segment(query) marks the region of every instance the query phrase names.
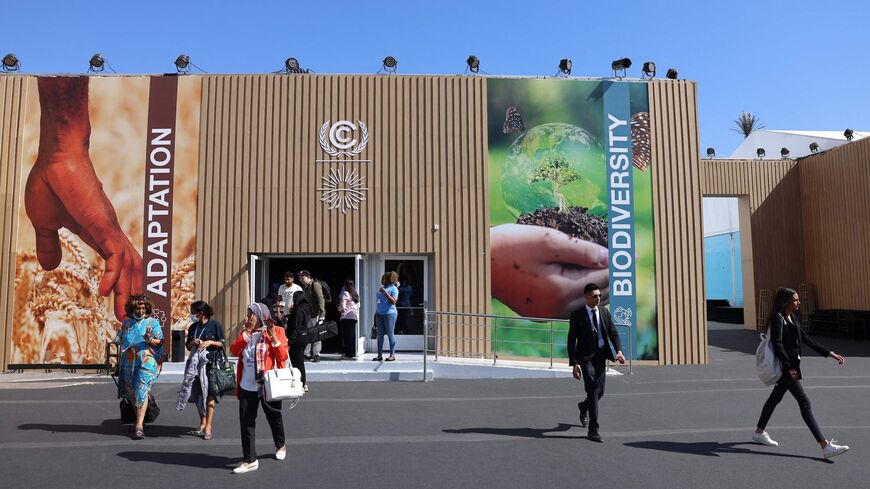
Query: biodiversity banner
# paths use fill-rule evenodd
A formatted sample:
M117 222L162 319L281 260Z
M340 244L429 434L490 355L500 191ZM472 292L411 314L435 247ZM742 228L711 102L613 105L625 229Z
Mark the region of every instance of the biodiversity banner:
M198 77L132 77L68 76L33 78L28 84L23 142L22 172L15 284L12 364L91 364L105 361L105 344L112 339L125 316L124 305L131 294L148 294L168 340L170 329L186 327L194 292L199 124L201 83Z
M535 357L566 356L566 323L549 323L543 319L565 319L585 304L583 289L588 282L598 284L622 339L624 353L629 356L628 331L632 334L634 359L658 359L651 164L648 88L644 82L491 78L487 80L488 106L488 135L493 313L502 316L539 318L533 321L505 319L497 323L492 346L499 355Z

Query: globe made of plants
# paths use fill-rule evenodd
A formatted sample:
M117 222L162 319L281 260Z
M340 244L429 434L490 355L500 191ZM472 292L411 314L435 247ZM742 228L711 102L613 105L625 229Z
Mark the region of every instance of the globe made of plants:
M515 217L543 208L558 208L562 211L571 206L587 207L591 213L606 215L607 189L606 180L607 176L604 147L595 137L580 127L565 123L548 123L535 126L522 134L509 146L503 166L501 184L504 201Z

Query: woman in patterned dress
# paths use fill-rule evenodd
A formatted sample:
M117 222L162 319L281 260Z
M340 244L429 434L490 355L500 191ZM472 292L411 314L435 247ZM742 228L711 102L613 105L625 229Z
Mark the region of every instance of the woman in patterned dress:
M113 342L120 346L119 387L123 396L135 406L136 416L133 439L144 439L143 425L148 403L148 398L152 385L158 376L162 362L163 333L158 320L152 317L153 307L146 295L131 295L125 305L126 318Z

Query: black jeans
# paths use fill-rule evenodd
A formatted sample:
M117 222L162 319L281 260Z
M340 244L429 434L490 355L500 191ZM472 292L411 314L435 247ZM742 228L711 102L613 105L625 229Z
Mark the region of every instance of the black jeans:
M307 345L308 344L307 337L303 336L298 336L292 341L289 355L292 367L299 369L301 373L301 377L303 384L306 384L306 374L304 362L305 360L304 352Z
M810 401L801 384L800 380L792 380L788 372L783 372L783 377L777 383L763 407L757 426L763 430L771 417L775 408L782 399L786 391L790 392L798 403L802 417L818 443L825 440L820 430L812 412Z
M355 319L341 319L340 322L342 343L343 345L343 355L347 357L355 357L357 344L356 325L358 321Z
M264 404L263 409L271 430L276 449L285 446L285 435L281 410L281 401L267 402L260 399L257 392L248 391L239 387L239 412L241 436L244 461L249 463L257 460L255 433L257 412L261 402Z
M584 384L585 391L587 395L586 399L581 403L583 409L588 410L589 416L589 431L598 431L599 426L598 419L598 401L603 397L605 389L606 373L606 358L603 350L598 350L592 360L579 362Z

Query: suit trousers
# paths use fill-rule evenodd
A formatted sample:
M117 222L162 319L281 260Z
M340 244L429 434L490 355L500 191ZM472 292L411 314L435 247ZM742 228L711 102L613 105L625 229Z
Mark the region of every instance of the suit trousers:
M257 412L261 402L264 404L263 409L270 427L276 449L285 446L285 435L281 410L281 401L266 402L260 399L257 392L248 391L240 387L238 391L239 395L239 417L244 461L249 463L257 460L256 445L256 422Z
M589 417L589 431L597 431L599 427L598 418L598 405L599 401L603 396L605 391L606 369L606 358L604 350L598 349L594 357L589 361L580 361L579 363L585 390L587 397L581 404L582 408L588 411Z

